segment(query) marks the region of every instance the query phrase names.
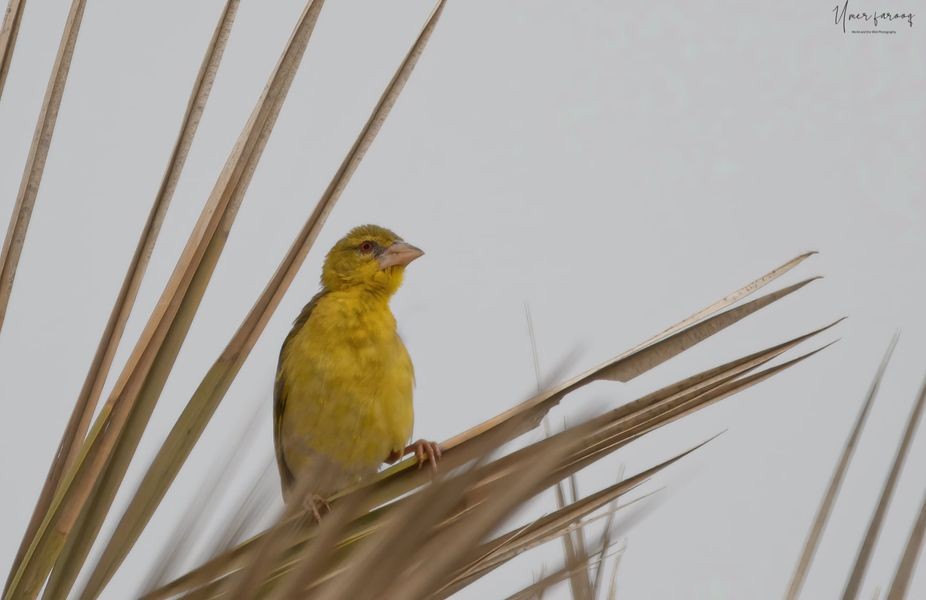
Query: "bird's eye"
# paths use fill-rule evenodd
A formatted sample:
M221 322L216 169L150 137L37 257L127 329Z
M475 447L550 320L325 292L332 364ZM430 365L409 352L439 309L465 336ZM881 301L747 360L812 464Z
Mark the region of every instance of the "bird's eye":
M374 243L370 241L365 241L360 244L359 249L361 252L366 254L371 253L374 249Z

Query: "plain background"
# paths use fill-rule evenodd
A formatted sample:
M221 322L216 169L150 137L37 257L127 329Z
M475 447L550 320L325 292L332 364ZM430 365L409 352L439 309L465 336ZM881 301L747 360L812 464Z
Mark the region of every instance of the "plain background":
M926 197L926 85L926 20L888 35L847 35L833 22L833 1L656 3L640 1L450 1L425 54L384 128L338 204L303 268L150 526L107 591L107 599L131 596L201 481L231 449L247 441L245 461L215 515L225 514L271 453L270 396L277 349L301 305L315 292L322 252L356 223L375 222L392 228L428 253L413 265L393 306L418 371L416 435L442 440L528 396L536 385L523 306L531 304L542 373L582 371L634 345L804 250L821 251L783 281L824 274L816 283L628 384L600 383L566 399L551 421L619 404L675 379L849 315L824 341L841 342L783 375L649 436L579 476L581 490L588 494L614 481L622 464L630 475L725 429L721 438L655 478L642 492L666 486L643 520L624 528L618 592L626 599L780 598L838 453L889 338L898 327L904 333L805 588L805 598L831 598L840 593L926 367ZM223 2L90 0L87 7L51 150L0 343L0 488L0 565L11 561L165 166L195 75ZM327 3L210 286L116 505L121 507L169 427L258 294L327 183L431 7L427 0L341 1ZM215 86L112 373L115 378L163 287L183 244L303 5L243 1ZM29 2L0 109L0 220L10 213L69 3ZM861 596L887 586L926 487L926 432L915 440ZM468 598L501 597L560 564L561 547L554 543L525 556L460 596ZM854 9L922 9L912 0L857 1ZM262 411L257 432L242 440L239 431L257 406ZM926 597L924 557L910 597ZM552 509L547 493L522 518Z

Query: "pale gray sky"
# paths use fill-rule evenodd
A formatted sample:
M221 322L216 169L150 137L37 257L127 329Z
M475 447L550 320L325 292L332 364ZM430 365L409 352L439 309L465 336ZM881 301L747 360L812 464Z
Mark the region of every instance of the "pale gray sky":
M428 252L412 266L393 307L418 372L416 434L441 440L523 399L535 386L523 305L530 302L544 371L578 349L573 372L598 364L808 248L822 251L786 281L820 273L826 278L628 384L600 383L566 399L553 418L618 404L685 375L849 314L829 339L843 338L825 353L767 383L659 431L580 475L581 489L590 493L614 481L621 463L633 474L725 428L726 435L656 478L646 490L667 486L659 507L629 531L619 581L625 599L780 598L837 455L890 335L901 327L902 338L805 589L805 598L830 598L840 592L926 366L926 275L921 264L926 253L926 13L892 35L847 35L833 22L833 1L654 3L641 0L568 2L451 0L424 56L383 130L335 210L301 272L149 528L104 597L130 596L205 473L235 444L241 422L261 403L267 414L233 489L242 488L271 452L270 395L278 345L300 307L316 290L321 255L349 227L366 221L386 225ZM0 485L5 490L0 531L0 565L11 560L166 163L195 75L223 2L90 0L0 345ZM328 2L204 301L117 503L122 504L168 428L271 274L430 10L428 0ZM303 2L243 2L221 70L117 360L118 366L132 347L229 152L291 30ZM0 109L0 220L8 219L68 3L29 2ZM926 486L926 432L916 439L862 592L887 584ZM560 560L559 544L518 559L462 595L466 598L501 597ZM852 0L853 9L918 10L924 5L910 0ZM910 597L926 597L924 557ZM547 495L531 509L537 514L554 506Z

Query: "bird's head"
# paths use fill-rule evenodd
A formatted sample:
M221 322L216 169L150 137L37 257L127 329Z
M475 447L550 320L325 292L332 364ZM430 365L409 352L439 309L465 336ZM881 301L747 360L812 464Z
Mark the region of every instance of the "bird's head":
M388 296L394 293L401 284L405 266L425 253L421 250L405 242L395 233L385 228L374 225L363 225L355 228L335 244L326 257L322 272L322 285L329 290L336 291L359 287L371 292Z

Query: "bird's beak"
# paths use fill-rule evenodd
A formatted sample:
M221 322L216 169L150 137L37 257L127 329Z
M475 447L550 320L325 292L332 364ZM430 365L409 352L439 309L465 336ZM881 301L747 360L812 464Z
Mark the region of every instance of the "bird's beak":
M381 270L394 266L405 266L425 253L422 250L403 241L399 241L392 244L384 250L378 259Z

